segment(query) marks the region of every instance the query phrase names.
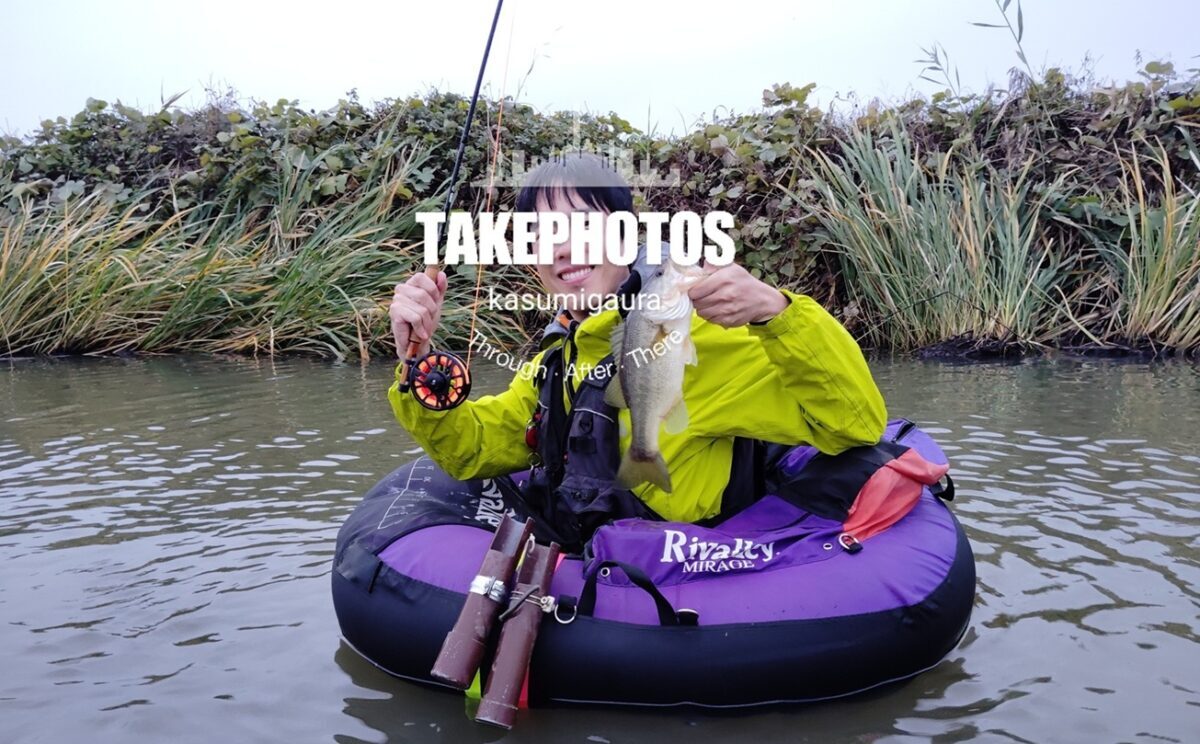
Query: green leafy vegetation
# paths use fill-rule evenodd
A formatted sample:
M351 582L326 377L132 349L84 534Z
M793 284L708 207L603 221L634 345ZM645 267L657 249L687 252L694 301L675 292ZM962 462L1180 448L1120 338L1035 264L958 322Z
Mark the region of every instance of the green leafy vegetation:
M513 154L535 161L567 148L626 153L638 171L679 177L636 185L638 207L663 211L724 209L735 215L739 259L760 278L814 295L871 348L1001 353L1060 348L1170 353L1200 350L1200 148L1200 78L1152 61L1125 85L1101 85L1051 69L1039 77L1017 73L1006 89L964 95L944 50L933 48L922 74L948 87L928 99L862 106L852 113L820 111L807 101L814 86L775 85L764 91L761 111L700 122L688 133L670 138L642 132L618 117L540 112L511 100L481 102L468 147L460 209L511 209L515 192L505 180ZM305 111L291 101L243 106L226 96L190 112L167 105L152 114L93 99L77 116L47 122L30 137L0 139L0 354L206 351L252 353L305 352L340 358L391 355L386 309L392 286L422 267L423 247L414 212L439 208L469 101L457 95L433 93L366 106L353 95L327 111ZM492 340L511 345L527 340L546 319L477 306L475 267L459 267L443 324L449 347L465 348L473 315ZM509 291L537 291L534 276L518 267L487 267L482 282ZM1024 22L1003 3L997 3L1020 54ZM497 174L489 162L498 142L501 152ZM491 175L507 187L487 190Z

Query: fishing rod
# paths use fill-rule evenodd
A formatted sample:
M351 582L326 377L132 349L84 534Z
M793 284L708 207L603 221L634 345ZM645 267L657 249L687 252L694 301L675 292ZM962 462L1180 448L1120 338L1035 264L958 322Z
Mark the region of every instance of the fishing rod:
M456 407L467 399L471 386L471 377L468 363L455 354L440 350L431 350L418 359L419 340L410 339L400 377L400 392L411 392L420 404L432 410L448 410ZM438 229L435 255L440 255L446 235L449 217L458 189L458 179L491 48L504 0L497 0L495 10L465 122L459 141L443 209L443 219ZM436 283L441 266L436 261L426 266L424 274Z

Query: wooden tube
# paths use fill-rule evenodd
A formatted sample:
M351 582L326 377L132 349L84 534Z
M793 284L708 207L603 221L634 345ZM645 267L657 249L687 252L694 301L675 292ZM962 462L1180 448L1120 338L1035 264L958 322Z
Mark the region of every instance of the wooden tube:
M512 601L520 604L512 607L512 613L502 625L496 651L475 719L507 729L512 729L518 710L518 700L526 678L539 627L544 613L536 602L527 600L548 596L550 585L558 560L560 550L557 544L552 543L548 548L534 544L521 565Z
M459 617L447 636L431 671L431 677L465 690L472 682L486 651L488 641L497 616L502 608L507 606L508 591L519 556L532 531L533 521L528 519L523 525L508 516L498 527L492 543L472 584Z

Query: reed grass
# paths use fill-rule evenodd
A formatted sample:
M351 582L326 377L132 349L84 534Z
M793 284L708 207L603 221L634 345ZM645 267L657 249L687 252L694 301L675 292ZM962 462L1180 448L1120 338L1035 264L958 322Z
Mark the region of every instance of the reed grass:
M1138 157L1124 157L1120 197L1128 224L1127 244L1104 247L1115 273L1113 313L1108 328L1109 333L1132 344L1145 339L1153 344L1175 349L1194 349L1200 347L1200 197L1195 193L1180 193L1168 159L1160 152L1156 182L1152 187ZM1152 191L1159 194L1153 203L1148 196Z
M372 179L345 197L313 207L297 208L297 194L322 175L312 167L292 168L282 181L276 203L244 210L235 204L206 202L176 211L165 219L148 216L140 206L161 195L146 191L145 199L120 209L97 193L58 206L26 204L0 226L0 351L9 356L55 353L110 354L131 351L162 353L183 351L253 353L305 352L340 359L393 355L387 309L393 286L424 267L415 212L433 206L428 201L399 203L394 196L422 156L413 153L401 166L371 174ZM452 282L443 319L443 342L464 349L474 300L474 281L461 277ZM510 344L524 339L524 332L512 319L480 313L479 327L497 342ZM502 271L505 281L529 282L522 274Z
M1065 333L1067 326L1054 322L1056 303L1052 290L1071 263L1056 251L1043 226L1043 210L1055 191L1032 192L1029 163L1007 178L984 162L955 163L949 153L921 153L902 129L885 140L858 129L841 142L838 157L810 149L816 163L816 186L820 196L814 205L829 247L837 256L850 299L861 318L861 333L872 346L895 349L921 348L949 340L967 338L981 344L991 341L1028 347L1041 347Z

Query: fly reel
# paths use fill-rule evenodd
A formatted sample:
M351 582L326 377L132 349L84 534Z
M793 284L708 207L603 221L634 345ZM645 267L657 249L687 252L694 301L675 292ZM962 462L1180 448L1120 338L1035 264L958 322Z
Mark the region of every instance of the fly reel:
M470 372L466 362L456 355L448 352L435 350L407 363L408 373L405 388L410 390L420 404L430 410L441 411L453 409L466 400L470 392L471 384Z

